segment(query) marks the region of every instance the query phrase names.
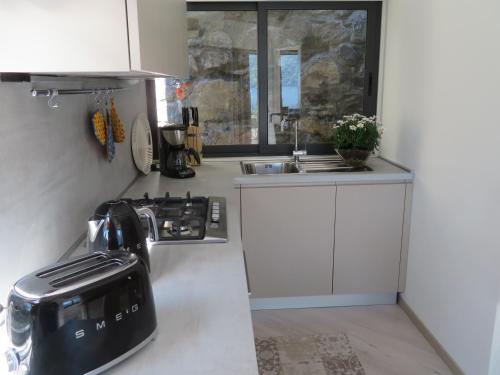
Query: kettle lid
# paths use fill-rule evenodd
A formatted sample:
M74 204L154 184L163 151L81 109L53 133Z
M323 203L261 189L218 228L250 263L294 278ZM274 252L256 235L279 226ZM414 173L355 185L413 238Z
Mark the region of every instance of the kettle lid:
M132 206L123 200L112 200L103 203L96 208L93 219L97 219L97 220L112 216L114 217L135 216L137 215L135 211Z

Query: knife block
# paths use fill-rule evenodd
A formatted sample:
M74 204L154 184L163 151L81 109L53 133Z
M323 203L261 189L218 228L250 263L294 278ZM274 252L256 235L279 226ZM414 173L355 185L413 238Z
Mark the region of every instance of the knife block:
M202 149L203 145L201 137L201 131L200 127L190 126L187 129L185 145L188 148L192 148L200 154L200 159L202 159ZM195 159L191 155L189 158L189 163L191 166L195 166L199 165Z

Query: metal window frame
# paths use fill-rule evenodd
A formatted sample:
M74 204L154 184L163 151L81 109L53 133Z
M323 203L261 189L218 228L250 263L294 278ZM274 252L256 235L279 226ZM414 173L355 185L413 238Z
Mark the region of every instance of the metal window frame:
M306 2L302 1L292 2L265 2L257 3L258 11L258 45L259 93L259 151L263 154L290 154L295 146L287 144L272 145L268 144L268 54L268 11L275 10L367 10L367 33L365 65L365 86L363 98L364 115L375 115L377 107L377 97L379 62L382 7L382 1L342 1L320 2ZM307 148L309 154L328 154L335 153L332 144L308 144L302 146Z
M376 115L377 109L381 28L382 10L382 1L290 1L286 2L280 1L261 1L257 2L187 2L187 11L257 11L257 39L259 122L259 145L223 145L203 146L203 152L205 156L239 156L262 155L277 155L290 154L293 149L293 145L286 144L268 145L268 15L269 10L366 10L368 15L365 66L365 78L363 102L364 115ZM335 152L332 145L324 144L307 144L307 149L310 154L330 154ZM149 111L152 111L151 99L148 94Z

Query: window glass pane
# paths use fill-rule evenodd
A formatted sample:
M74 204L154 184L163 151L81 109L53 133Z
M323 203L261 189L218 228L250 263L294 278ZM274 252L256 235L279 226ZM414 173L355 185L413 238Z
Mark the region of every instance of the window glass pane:
M281 53L280 62L281 102L282 100L281 107L293 109L300 109L300 59L297 51L285 51Z
M363 111L365 65L367 10L270 10L268 14L268 88L268 111L268 144L287 144L294 143L294 132L292 126L282 119L286 110L300 110L299 143L325 143L330 141L332 136L331 125L343 115Z
M188 27L189 63L191 83L187 100L190 106L198 107L200 124L203 132L205 145L221 145L258 144L258 90L257 67L257 11L190 11L188 15Z
M258 82L257 53L249 53L249 62L250 72L249 70L250 87L251 105L252 121L257 121L258 111Z

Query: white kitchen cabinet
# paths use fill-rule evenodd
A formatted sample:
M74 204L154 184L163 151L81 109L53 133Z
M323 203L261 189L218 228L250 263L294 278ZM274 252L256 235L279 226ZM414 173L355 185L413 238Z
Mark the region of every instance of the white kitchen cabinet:
M64 74L120 76L142 76L152 74L182 76L187 76L187 28L186 5L185 0L70 0L66 1L54 0L17 0L15 1L0 1L0 72L10 72L48 74Z
M333 287L333 295L371 294L378 293L397 293L400 268L405 200L405 184L381 184L379 185L346 185L337 187Z
M332 277L336 186L309 186L298 187L241 188L241 199L242 239L247 262L249 282L253 298L304 296L332 294Z

